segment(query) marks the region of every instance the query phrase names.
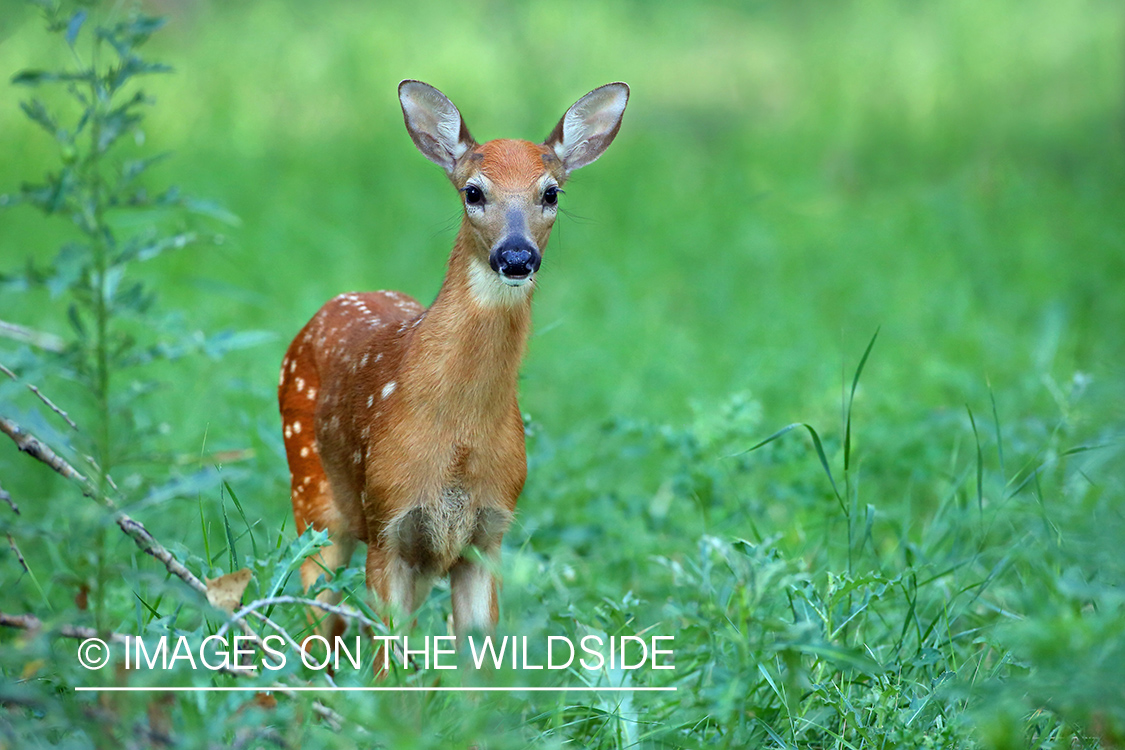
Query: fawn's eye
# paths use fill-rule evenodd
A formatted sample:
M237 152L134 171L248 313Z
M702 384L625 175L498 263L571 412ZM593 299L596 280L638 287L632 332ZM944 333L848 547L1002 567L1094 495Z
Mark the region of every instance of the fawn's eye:
M557 205L559 190L556 186L551 186L545 190L543 197L544 203L548 205Z
M484 202L484 195L482 190L476 185L467 185L464 189L466 203L470 205L482 205Z

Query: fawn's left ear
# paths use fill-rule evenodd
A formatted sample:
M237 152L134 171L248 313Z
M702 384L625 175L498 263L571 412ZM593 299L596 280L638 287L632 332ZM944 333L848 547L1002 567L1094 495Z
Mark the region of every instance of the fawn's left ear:
M619 130L629 95L629 88L625 83L617 82L601 86L587 94L570 107L543 144L553 150L568 172L595 161L611 143Z
M464 153L477 146L454 104L436 88L416 80L403 80L399 86L399 96L407 130L418 149L429 159L443 168L448 175L452 175L457 161Z

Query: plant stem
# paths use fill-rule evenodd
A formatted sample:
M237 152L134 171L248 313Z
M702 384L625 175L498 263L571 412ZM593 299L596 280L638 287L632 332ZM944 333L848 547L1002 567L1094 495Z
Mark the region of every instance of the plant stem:
M108 346L109 312L106 301L109 246L112 241L112 233L105 220L104 207L104 187L100 167L100 145L103 118L110 101L110 95L105 94L98 76L101 39L95 39L92 52L90 85L94 112L91 121L91 150L85 166L93 210L92 233L92 246L94 258L94 309L95 323L94 344L95 366L93 389L96 404L95 447L96 466L95 491L101 499L107 496L108 478L112 465L110 414L110 374ZM99 627L104 627L107 538L106 530L99 526L96 543L95 621Z

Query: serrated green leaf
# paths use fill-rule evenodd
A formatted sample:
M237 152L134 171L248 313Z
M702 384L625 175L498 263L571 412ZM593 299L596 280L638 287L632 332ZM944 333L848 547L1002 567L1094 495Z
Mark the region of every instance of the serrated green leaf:
M174 72L171 66L160 63L150 63L132 55L123 58L121 64L106 77L106 83L111 92L119 89L131 78L142 75L169 73Z
M11 84L16 85L37 86L43 83L89 81L93 79L93 73L88 70L78 73L70 73L39 70L25 70L19 72L12 77Z
M297 539L291 542L277 565L265 598L269 598L275 596L283 590L286 582L307 558L314 554L320 549L330 544L327 531L318 530L310 525Z
M83 9L79 9L72 15L67 24L65 36L68 45L73 47L83 25L87 18L87 12Z
M119 175L122 186L131 182L142 173L155 164L166 159L170 154L165 152L151 157L137 159L125 160L122 164Z
M169 250L176 250L184 248L198 241L198 235L193 232L182 232L177 234L143 240L139 238L132 238L114 262L118 264L124 264L134 261L146 261L157 257Z
M67 314L70 325L78 336L80 340L85 341L87 337L87 333L84 325L81 319L80 313L76 304L72 303L68 306Z
M120 108L111 112L102 119L98 132L97 149L99 153L106 153L121 137L129 132L135 124L141 121L142 116L128 112L125 108Z
M46 278L45 283L51 297L56 298L76 285L84 276L88 263L90 250L87 246L76 243L67 243L61 248L50 269L54 272Z
M44 104L39 99L30 99L32 100L20 103L20 107L27 117L53 136L58 136L58 127L57 123L47 110Z
M19 72L12 77L11 82L14 85L19 85L36 86L42 83L58 80L57 75L48 71L34 70L25 70Z

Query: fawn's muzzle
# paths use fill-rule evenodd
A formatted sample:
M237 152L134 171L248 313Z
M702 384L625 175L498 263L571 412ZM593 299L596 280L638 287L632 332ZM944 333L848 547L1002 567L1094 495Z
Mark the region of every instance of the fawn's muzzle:
M525 281L540 268L541 255L538 249L524 238L507 238L490 253L490 265L502 278L507 283L517 285Z

